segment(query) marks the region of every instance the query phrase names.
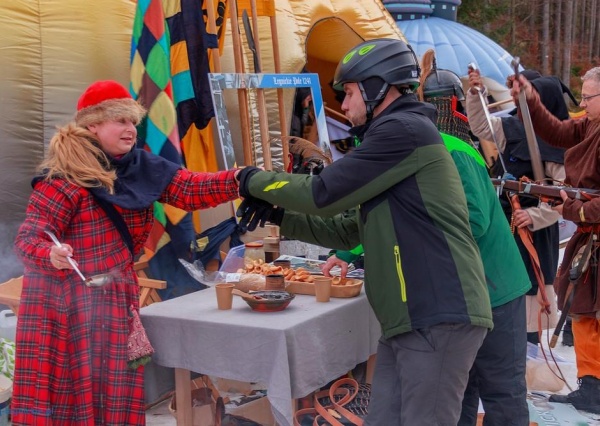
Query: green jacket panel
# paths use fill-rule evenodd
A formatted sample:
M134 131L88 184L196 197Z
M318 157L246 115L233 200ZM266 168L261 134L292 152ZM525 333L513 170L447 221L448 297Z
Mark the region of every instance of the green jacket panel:
M469 213L469 219L472 232L481 253L492 307L496 307L511 301L527 292L531 286L523 261L497 196L486 169L484 161L476 150L461 140L450 135L442 134L446 146L451 154L459 172L466 196Z
M282 226L282 234L333 248L351 248L361 241L365 249L366 293L386 337L442 323L467 323L492 328L491 311L480 255L469 228L467 205L458 172L433 122L435 108L419 102L412 96L402 96L373 120L366 129L362 144L343 158L328 166L317 176L293 175L271 172L259 172L252 176L248 189L252 195L289 210L330 219L321 221L302 219L297 215L285 214ZM354 218L360 241L354 241L356 233L352 227L352 237L342 236L341 228L348 227L339 213L359 205L358 215ZM326 223L331 232L321 232Z

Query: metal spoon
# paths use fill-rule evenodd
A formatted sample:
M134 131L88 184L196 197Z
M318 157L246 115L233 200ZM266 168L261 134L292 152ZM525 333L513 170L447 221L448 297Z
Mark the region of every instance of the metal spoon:
M74 261L71 257L67 257L67 260L85 284L86 286L91 287L98 287L103 286L107 284L113 280L113 274L103 274L95 275L89 278L86 278L79 269ZM57 238L53 232L49 231L44 231L51 239L57 247L64 247Z

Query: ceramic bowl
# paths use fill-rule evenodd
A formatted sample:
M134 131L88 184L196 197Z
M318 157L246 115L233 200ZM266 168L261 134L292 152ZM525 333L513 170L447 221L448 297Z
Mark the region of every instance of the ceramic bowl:
M242 299L252 308L250 309L261 312L274 312L284 310L295 297L295 295L285 291L267 290L262 291L253 291L249 293L252 295L261 297L262 299L251 300L246 298Z

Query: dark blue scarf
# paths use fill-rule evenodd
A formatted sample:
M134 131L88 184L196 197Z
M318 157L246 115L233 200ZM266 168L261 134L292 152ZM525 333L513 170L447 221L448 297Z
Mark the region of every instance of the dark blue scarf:
M111 195L104 187L88 188L95 197L128 210L141 210L150 207L154 201L158 200L165 189L181 166L164 158L137 148L118 159L108 156L111 166L116 171L117 177L115 184L115 193ZM33 177L32 185L45 178L45 175Z

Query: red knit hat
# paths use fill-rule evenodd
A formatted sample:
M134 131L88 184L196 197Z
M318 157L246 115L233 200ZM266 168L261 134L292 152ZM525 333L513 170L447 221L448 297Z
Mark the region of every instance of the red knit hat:
M111 80L104 81L97 81L89 86L79 99L77 106L77 112L84 108L89 107L110 99L132 99L132 97L126 89L122 85L115 81Z
M119 120L125 118L129 119L135 123L139 123L144 116L146 111L139 103L134 100L126 88L116 81L110 80L105 81L98 81L91 84L80 97L77 104L77 112L75 119L77 126L84 127L110 120Z

